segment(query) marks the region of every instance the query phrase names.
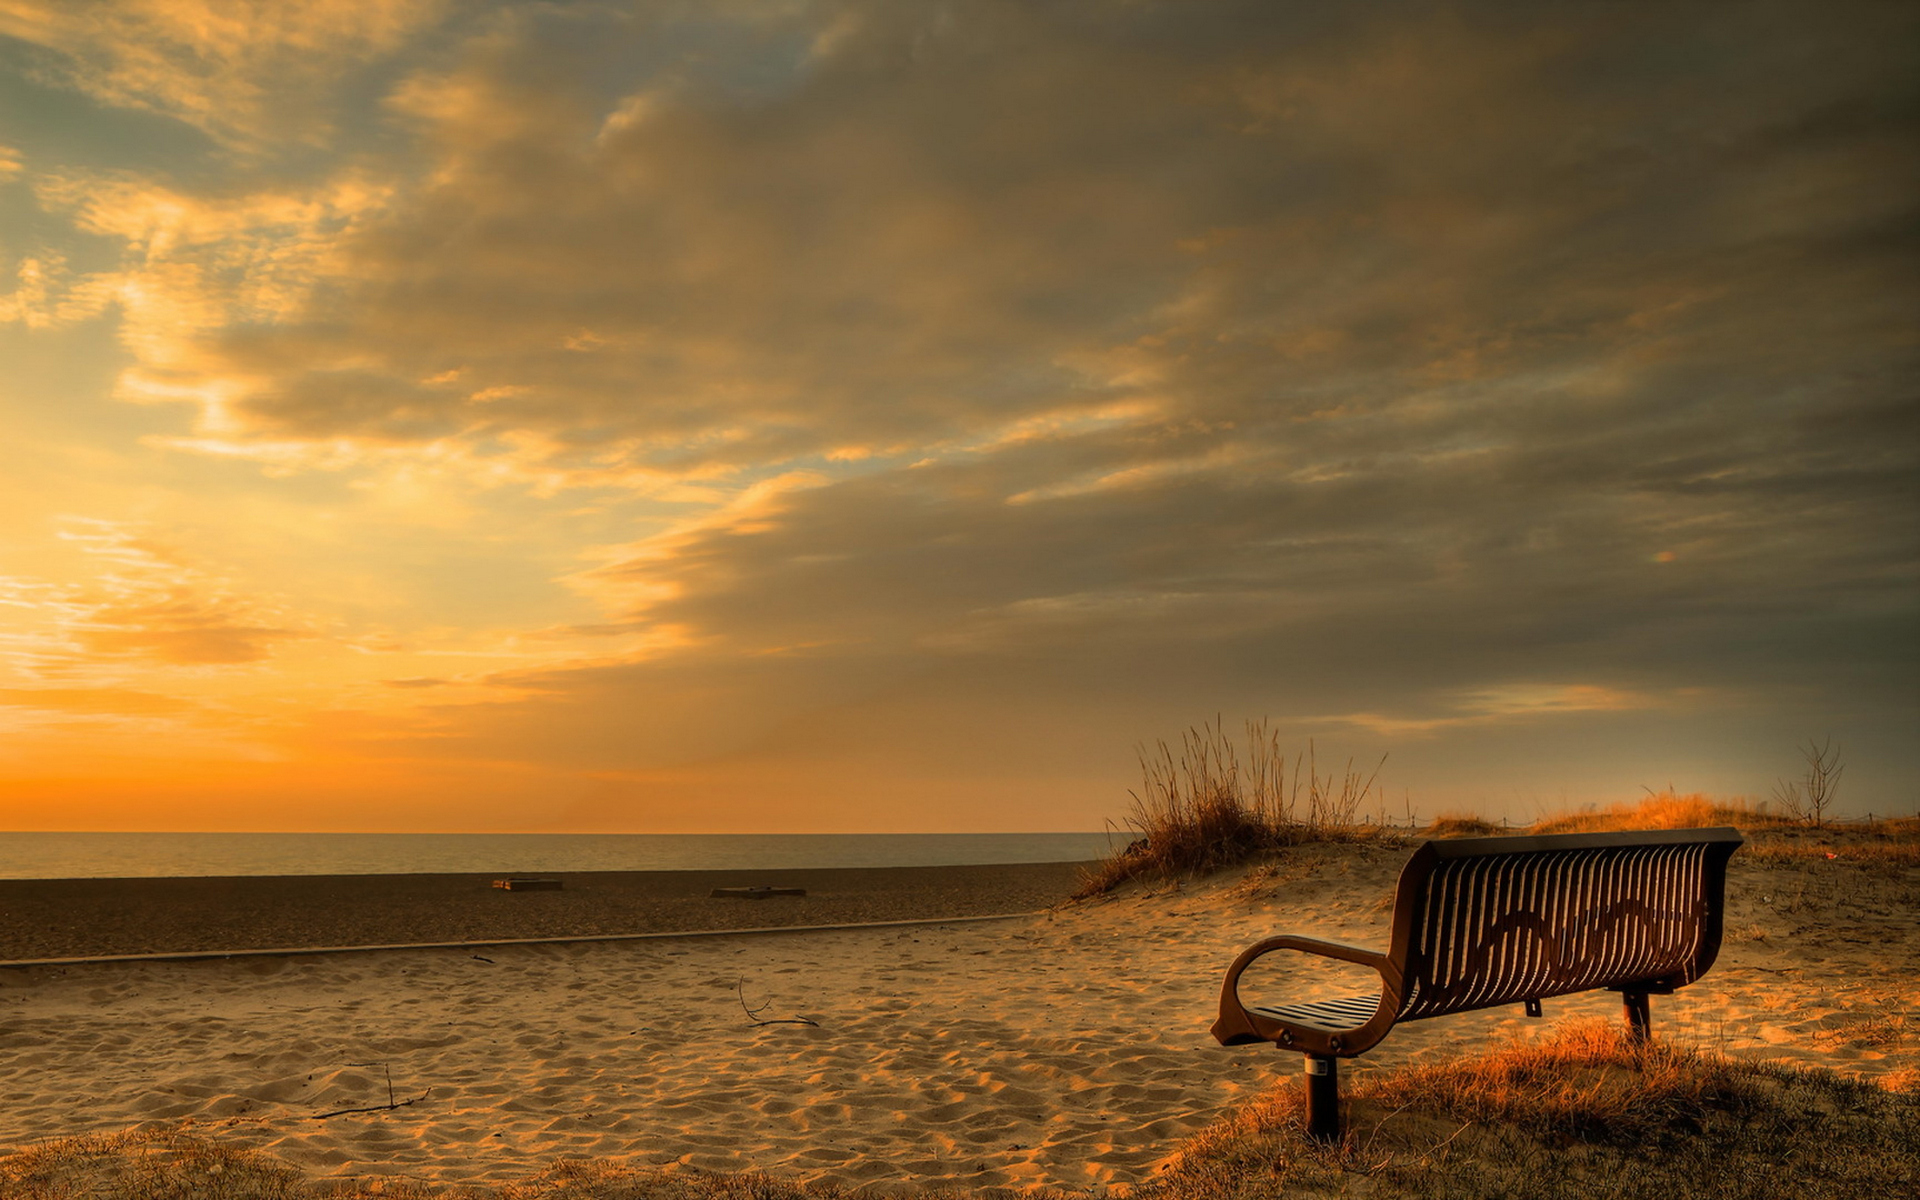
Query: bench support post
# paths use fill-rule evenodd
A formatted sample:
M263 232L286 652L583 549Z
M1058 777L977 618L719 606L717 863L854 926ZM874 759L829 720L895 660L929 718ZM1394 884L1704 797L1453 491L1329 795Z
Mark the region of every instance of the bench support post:
M1646 1044L1650 1034L1650 1010L1647 992L1623 991L1623 1005L1628 1028L1630 1042L1636 1046Z
M1326 1143L1337 1142L1341 1136L1338 1092L1338 1059L1334 1057L1306 1054L1305 1059L1308 1129L1309 1136L1316 1141Z

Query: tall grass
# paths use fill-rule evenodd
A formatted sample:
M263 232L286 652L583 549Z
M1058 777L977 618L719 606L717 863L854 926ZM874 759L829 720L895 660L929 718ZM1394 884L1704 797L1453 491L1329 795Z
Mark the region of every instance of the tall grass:
M1356 840L1376 831L1359 818L1386 758L1363 776L1349 758L1340 774L1320 775L1314 745L1289 759L1280 746L1279 735L1264 721L1246 723L1243 740L1237 743L1218 721L1186 730L1177 750L1163 740L1140 752L1142 782L1124 824L1132 840L1092 870L1078 898L1104 893L1127 879L1144 876L1165 877L1209 871L1307 841Z
M1130 840L1090 870L1075 899L1100 895L1133 878L1169 878L1215 871L1307 842L1354 841L1390 836L1388 827L1362 820L1369 796L1376 796L1380 763L1363 775L1349 758L1340 772L1320 775L1312 742L1304 753L1287 757L1269 724L1249 721L1239 742L1215 722L1186 730L1177 748L1162 740L1140 754L1142 784L1122 825ZM1896 868L1920 865L1920 817L1881 818L1864 822L1830 822L1817 830L1796 817L1738 797L1722 799L1667 789L1632 802L1544 816L1529 826L1497 825L1470 811L1443 813L1421 831L1430 838L1736 826L1751 835L1750 857L1820 858Z

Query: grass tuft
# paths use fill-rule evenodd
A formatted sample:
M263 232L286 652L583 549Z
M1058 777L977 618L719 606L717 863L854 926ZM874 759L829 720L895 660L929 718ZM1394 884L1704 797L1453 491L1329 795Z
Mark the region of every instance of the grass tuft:
M1424 831L1426 836L1434 838L1452 838L1492 836L1501 834L1508 831L1475 814L1451 813L1442 813L1433 820Z
M0 1158L0 1195L12 1200L304 1200L314 1194L298 1172L257 1153L223 1146L192 1135L185 1127L134 1129L111 1134L74 1137L31 1147Z
M1920 1183L1920 1095L1815 1071L1743 1063L1658 1042L1637 1048L1610 1022L1564 1024L1537 1044L1511 1040L1483 1054L1393 1070L1355 1072L1346 1086L1348 1134L1339 1146L1321 1148L1305 1140L1304 1088L1292 1081L1191 1140L1142 1200L1226 1200L1259 1195L1354 1191L1361 1178L1369 1195L1428 1198L1570 1195L1680 1200L1695 1197L1832 1197L1903 1192Z
M1127 845L1096 865L1075 897L1081 899L1101 894L1134 877L1169 878L1215 870L1305 842L1363 840L1381 832L1358 818L1365 801L1374 789L1380 765L1363 777L1349 759L1341 775L1320 776L1313 747L1289 760L1266 721L1246 723L1244 743L1237 744L1217 722L1186 730L1178 753L1163 740L1140 754L1143 783L1124 826L1133 836Z
M1544 817L1526 831L1532 834L1551 834L1646 829L1680 829L1733 825L1745 829L1782 827L1794 824L1789 818L1781 817L1737 799L1717 802L1700 793L1681 795L1668 790L1650 795L1636 802L1611 805L1607 809Z

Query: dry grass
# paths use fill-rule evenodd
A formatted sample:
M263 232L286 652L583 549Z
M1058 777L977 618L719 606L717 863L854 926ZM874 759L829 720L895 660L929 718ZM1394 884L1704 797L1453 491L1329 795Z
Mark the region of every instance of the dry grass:
M1615 804L1605 809L1543 817L1525 831L1534 835L1621 830L1698 828L1731 825L1747 830L1780 828L1796 824L1790 818L1771 813L1764 807L1753 807L1741 798L1717 801L1698 793L1684 795L1665 790L1632 803Z
M1733 825L1748 835L1749 844L1742 852L1746 857L1784 861L1828 861L1893 869L1920 866L1920 816L1884 817L1860 821L1828 821L1817 829L1794 817L1770 811L1764 803L1755 806L1740 798L1717 801L1698 793L1681 795L1668 791L1649 796L1635 803L1613 805L1606 809L1545 817L1518 833L1545 834L1641 829L1686 828ZM1437 821L1432 836L1448 836Z
M1305 1139L1303 1090L1296 1076L1181 1146L1161 1176L1133 1193L1141 1200L1251 1200L1255 1197L1351 1195L1428 1200L1558 1195L1646 1200L1809 1198L1920 1194L1920 1071L1897 1072L1879 1085L1814 1071L1739 1062L1658 1042L1635 1048L1610 1021L1559 1025L1539 1042L1510 1041L1481 1054L1393 1070L1351 1070L1345 1085L1348 1133L1340 1145L1322 1148ZM563 1163L528 1181L486 1188L386 1180L314 1181L255 1152L229 1149L180 1128L68 1139L0 1158L0 1195L16 1200L830 1200L838 1190L754 1175L627 1167L610 1163ZM976 1194L945 1189L902 1193L932 1200ZM1023 1200L1066 1199L1076 1192L1022 1193Z
M318 1195L298 1173L259 1154L223 1147L177 1128L133 1130L108 1135L79 1137L49 1143L0 1158L0 1194L11 1200L231 1200L299 1200Z
M1899 873L1920 866L1920 817L1908 816L1853 822L1829 821L1818 829L1796 824L1765 826L1747 830L1750 843L1741 853L1748 858L1780 865L1803 863L1846 865L1879 872Z
M1140 755L1143 781L1124 824L1130 842L1093 868L1074 899L1096 897L1133 878L1171 879L1243 864L1304 843L1394 839L1396 832L1360 818L1368 797L1376 795L1378 767L1363 776L1349 760L1340 774L1319 775L1311 742L1306 754L1286 757L1266 722L1248 722L1244 742L1237 744L1217 722L1185 731L1178 751L1163 741ZM1437 838L1736 826L1749 836L1749 857L1836 861L1895 869L1920 866L1920 816L1828 823L1820 827L1741 798L1720 799L1668 790L1604 808L1544 816L1528 827L1504 827L1473 813L1444 812L1421 832Z
M1612 1024L1563 1025L1539 1045L1511 1042L1483 1055L1394 1071L1356 1072L1347 1086L1348 1134L1339 1147L1318 1148L1305 1140L1303 1088L1292 1082L1192 1140L1142 1200L1235 1200L1251 1196L1348 1194L1432 1198L1550 1195L1654 1198L1907 1195L1920 1183L1920 1095L1817 1072L1744 1064L1660 1044L1636 1049Z
M1075 898L1103 894L1128 879L1140 877L1168 878L1214 870L1305 842L1355 840L1378 835L1377 828L1362 822L1358 816L1375 785L1379 767L1363 777L1349 760L1340 776L1319 774L1313 748L1289 760L1279 746L1277 734L1264 722L1247 722L1244 743L1237 745L1218 722L1185 731L1178 753L1164 741L1140 755L1143 783L1124 826L1133 836L1128 845L1096 866Z
M459 1185L439 1186L399 1179L313 1180L261 1153L222 1146L182 1127L63 1139L0 1158L0 1195L9 1200L831 1200L841 1193L832 1187L798 1184L755 1174L716 1174L687 1170L636 1169L608 1163L561 1163L529 1181L488 1188Z
M1434 838L1450 838L1494 836L1508 831L1475 814L1441 813L1425 829L1426 836Z

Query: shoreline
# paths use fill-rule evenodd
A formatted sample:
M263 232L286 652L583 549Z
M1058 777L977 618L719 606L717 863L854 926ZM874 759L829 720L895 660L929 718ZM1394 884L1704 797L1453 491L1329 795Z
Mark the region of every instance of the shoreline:
M306 947L400 946L613 937L1005 915L1043 909L1063 901L1080 882L1085 862L959 866L552 873L565 885L556 891L504 891L491 883L504 874L327 875L0 880L0 965L36 960L261 951ZM803 887L808 894L760 899L712 898L713 888L762 886Z

